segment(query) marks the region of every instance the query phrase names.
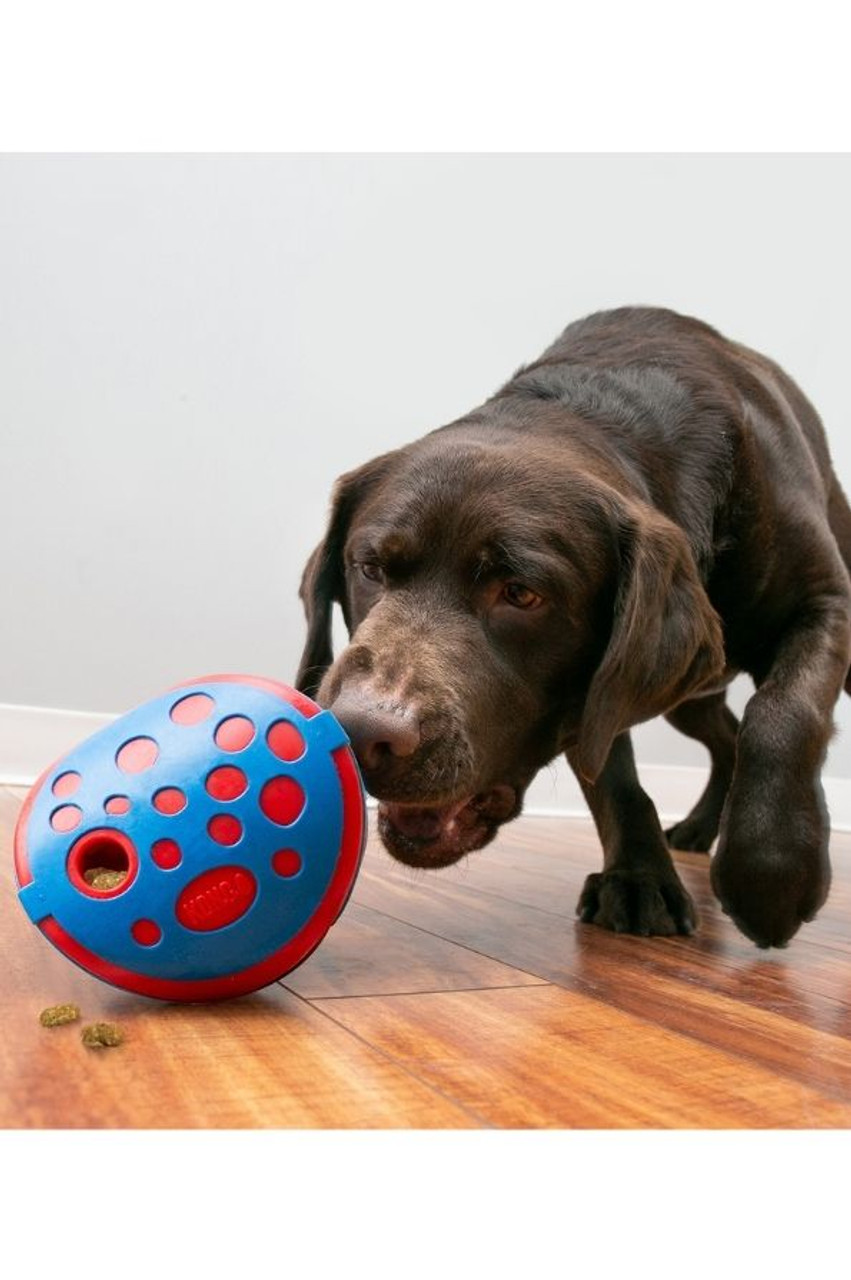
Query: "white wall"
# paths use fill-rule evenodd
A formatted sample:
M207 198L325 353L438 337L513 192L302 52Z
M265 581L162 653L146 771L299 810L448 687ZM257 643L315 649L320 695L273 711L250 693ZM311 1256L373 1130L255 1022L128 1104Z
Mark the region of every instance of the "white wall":
M764 157L32 156L0 159L0 548L6 612L0 636L0 702L121 711L170 683L212 670L244 670L292 679L303 636L296 588L302 563L321 532L329 487L337 473L456 416L488 395L524 360L535 356L568 321L595 309L632 302L662 304L691 312L778 359L801 383L825 418L838 472L851 491L851 442L846 374L849 342L851 159L843 156ZM642 760L701 765L704 753L659 722L638 732ZM851 778L851 701L845 698L827 772Z

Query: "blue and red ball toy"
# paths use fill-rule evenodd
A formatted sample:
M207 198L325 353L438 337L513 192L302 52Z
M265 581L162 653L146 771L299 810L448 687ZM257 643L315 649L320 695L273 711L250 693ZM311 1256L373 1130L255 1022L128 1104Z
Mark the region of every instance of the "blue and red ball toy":
M241 995L267 985L294 969L315 949L345 907L359 869L366 833L364 794L355 759L341 726L330 713L284 684L249 676L211 676L183 685L135 709L92 736L47 770L33 787L20 816L15 837L15 864L20 900L30 918L59 950L87 971L118 987L170 1001L200 1001Z

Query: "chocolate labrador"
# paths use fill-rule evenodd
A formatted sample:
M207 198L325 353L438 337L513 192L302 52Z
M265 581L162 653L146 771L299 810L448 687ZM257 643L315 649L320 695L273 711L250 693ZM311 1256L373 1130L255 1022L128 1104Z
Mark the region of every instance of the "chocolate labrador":
M581 783L604 847L604 870L587 878L578 907L582 921L641 935L690 933L697 919L668 847L706 851L720 833L710 879L723 908L758 946L782 946L823 904L830 884L829 827L820 774L842 685L851 693L851 511L833 470L820 418L796 385L776 364L698 321L663 309L629 307L596 314L569 326L536 362L523 366L496 395L463 417L340 478L325 537L307 562L301 589L309 628L297 685L334 711L350 735L367 787L378 800L381 838L395 858L418 867L442 867L485 845L520 810L524 791L537 771L563 751ZM636 773L629 728L659 715L710 750L710 781L691 814L665 834ZM752 675L756 687L740 724L725 703L725 687L738 671ZM339 602L352 640L334 662L330 615Z

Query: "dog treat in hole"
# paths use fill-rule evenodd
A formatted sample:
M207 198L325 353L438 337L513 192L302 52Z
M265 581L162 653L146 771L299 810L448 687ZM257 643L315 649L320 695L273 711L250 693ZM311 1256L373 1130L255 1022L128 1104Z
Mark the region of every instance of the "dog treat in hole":
M128 874L126 870L118 870L105 867L93 867L83 872L83 879L93 888L101 890L110 890L118 887L123 884Z
M91 1048L116 1047L123 1043L124 1035L120 1028L114 1024L99 1022L82 1028L81 1037L84 1045Z
M44 1027L52 1027L66 1025L79 1019L80 1015L80 1008L74 1004L61 1004L43 1009L39 1016L40 1024Z

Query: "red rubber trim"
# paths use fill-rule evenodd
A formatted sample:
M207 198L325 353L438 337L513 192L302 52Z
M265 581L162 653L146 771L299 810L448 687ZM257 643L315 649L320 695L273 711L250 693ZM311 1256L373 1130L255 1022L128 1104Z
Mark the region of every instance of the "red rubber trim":
M346 902L360 863L364 833L364 815L358 774L349 748L344 744L332 753L343 793L343 837L333 878L319 908L298 934L277 951L246 970L219 978L190 981L158 979L119 967L97 956L79 943L51 916L40 922L41 930L67 957L92 974L118 987L158 999L187 1002L223 999L246 994L268 985L292 971L313 952L338 917ZM224 680L243 677L220 677Z
M307 718L315 716L322 708L311 699L292 687L282 682L263 677L235 674L214 674L181 683L166 691L171 692L191 686L222 682L233 682L251 685L274 694L293 706Z

